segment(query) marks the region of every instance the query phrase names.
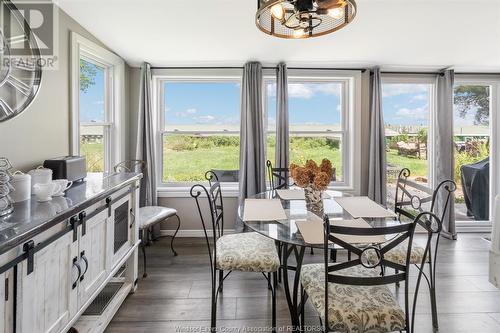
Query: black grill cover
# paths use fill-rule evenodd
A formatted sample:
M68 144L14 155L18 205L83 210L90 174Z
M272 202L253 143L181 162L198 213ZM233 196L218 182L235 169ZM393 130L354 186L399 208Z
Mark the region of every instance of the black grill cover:
M461 168L461 173L462 187L467 208L467 215L475 218L475 220L489 220L489 158L487 158L471 165L463 165Z

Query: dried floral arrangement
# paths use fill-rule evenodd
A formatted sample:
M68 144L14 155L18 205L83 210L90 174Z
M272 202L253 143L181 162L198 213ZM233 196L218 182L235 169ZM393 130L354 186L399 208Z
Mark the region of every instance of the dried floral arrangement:
M314 190L322 191L326 190L327 186L334 177L335 171L330 160L324 158L319 166L314 160L307 160L305 166L300 166L292 163L290 166L290 174L296 185L303 188L310 187Z

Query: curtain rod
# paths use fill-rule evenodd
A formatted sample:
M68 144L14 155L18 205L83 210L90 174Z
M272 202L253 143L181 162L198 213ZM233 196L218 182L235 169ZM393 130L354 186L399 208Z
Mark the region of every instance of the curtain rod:
M152 66L151 69L188 69L186 70L195 69L243 69L243 66L212 66L206 67L202 66L174 67L156 66ZM366 68L332 68L310 67L288 67L288 69L297 70L335 70L339 71L344 70L349 71L354 71L358 70L364 73L366 71L370 69ZM390 71L381 71L382 74L390 74L401 75L405 74L410 75L434 75L443 74L440 72L426 72L424 71L420 72ZM500 76L500 73L488 72L455 72L455 75L486 75ZM264 66L263 69L277 69L277 67L271 66Z
M245 67L241 66L215 66L209 67L199 66L195 66L181 67L183 66L175 67L153 66L152 65L151 69L189 69L242 69ZM288 67L288 69L299 70L352 70L350 71L357 70L364 72L368 69L364 68L323 68L303 67ZM273 66L263 66L262 69L277 69L277 67Z

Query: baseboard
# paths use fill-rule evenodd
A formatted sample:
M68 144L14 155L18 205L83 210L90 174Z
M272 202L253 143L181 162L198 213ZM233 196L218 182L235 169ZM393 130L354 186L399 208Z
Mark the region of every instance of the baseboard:
M179 230L176 236L181 238L188 237L196 238L197 237L205 237L205 234L203 230ZM171 236L174 234L175 230L161 230L160 233L161 236ZM235 229L225 229L223 234L230 234L235 233ZM211 230L207 231L208 236L212 236L213 234Z
M456 227L457 233L491 233L492 231L492 226L491 222L483 222L478 221L474 222L458 222L456 223Z

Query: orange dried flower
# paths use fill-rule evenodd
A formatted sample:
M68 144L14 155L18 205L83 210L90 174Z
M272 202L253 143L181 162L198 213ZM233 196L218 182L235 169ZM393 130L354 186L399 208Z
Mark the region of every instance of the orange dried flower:
M321 165L319 165L313 160L307 160L304 166L300 166L292 163L290 166L290 175L294 180L297 186L303 187L312 186L321 191L325 190L333 178L335 172L335 168L333 168L332 163L326 158L322 160Z
M327 173L330 179L333 177L334 169L332 166L332 163L326 158L322 160L322 162L320 166L320 171Z
M317 172L319 168L317 164L314 160L307 160L305 166L307 169L313 172Z
M290 172L290 176L294 179L296 177L295 174L296 174L295 172L299 166L293 163L291 163L289 168Z
M326 189L329 183L331 178L329 176L326 172L319 172L320 173L317 173L315 179L314 177L314 182L313 184L318 190L322 191Z
M304 167L296 167L294 173L295 173L295 177L293 178L298 186L303 187L307 186L310 184L310 180L308 170Z

